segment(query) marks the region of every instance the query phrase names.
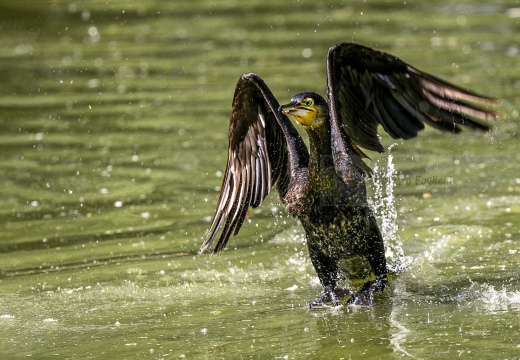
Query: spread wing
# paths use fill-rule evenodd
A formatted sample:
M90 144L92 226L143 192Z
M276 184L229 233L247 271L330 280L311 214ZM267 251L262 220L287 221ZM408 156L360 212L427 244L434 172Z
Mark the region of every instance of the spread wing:
M330 48L327 59L328 93L332 121L345 132L341 136L346 136L358 153L362 154L356 146L379 152L384 151L377 134L377 128L379 124L394 138L408 139L417 136L418 131L423 129L425 123L435 128L456 133L461 131L460 125L483 131L489 130L489 126L483 122L498 119L498 114L487 109L483 105L497 105L498 100L482 96L448 83L443 80L419 70L405 63L394 56L353 43L341 43Z
M203 253L211 245L222 227L222 233L212 253L216 253L223 249L232 233L237 234L244 220L249 207L259 207L275 184L282 200L287 192L292 170L301 167L306 167L308 163L308 151L303 141L287 117L279 111L279 104L263 81L257 75L250 73L242 75L236 86L230 119L228 161L215 213L209 230L199 252Z

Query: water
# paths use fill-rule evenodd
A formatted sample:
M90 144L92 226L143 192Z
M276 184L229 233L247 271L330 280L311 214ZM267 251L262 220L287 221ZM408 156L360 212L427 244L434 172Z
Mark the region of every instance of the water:
M0 147L0 327L0 353L3 358L266 358L439 358L470 357L502 359L519 358L520 172L518 150L518 11L508 4L429 2L414 4L380 1L346 3L298 1L285 3L264 0L256 2L105 2L0 2ZM458 136L426 130L415 141L398 141L389 154L369 154L382 177L369 185L375 205L385 203L382 224L387 225L391 264L401 265L401 273L372 308L325 308L306 310L306 303L321 291L306 252L303 230L272 195L254 214L220 257L196 255L214 210L226 160L229 111L235 83L242 73L254 71L264 79L282 104L295 93L307 90L325 93L325 53L331 44L349 40L384 49L423 69L475 90L504 99L502 120L488 137L466 132ZM388 146L396 142L384 134L382 142Z
M380 230L385 243L385 254L388 261L387 267L391 273L400 274L405 270L410 263L411 259L404 254L403 244L398 234L397 213L395 206L394 190L397 173L393 163L393 157L390 150L396 145L395 143L387 147L388 155L386 169L380 170L378 164L374 165L373 169L373 174L374 193L372 199L372 206L380 223Z

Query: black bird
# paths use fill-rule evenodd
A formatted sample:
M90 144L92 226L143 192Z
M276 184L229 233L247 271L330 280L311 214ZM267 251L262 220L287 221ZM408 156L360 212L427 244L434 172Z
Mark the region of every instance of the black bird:
M409 139L415 137L425 124L441 130L457 133L461 131L460 125L485 132L491 128L481 121L497 120L498 114L481 105L498 105L498 100L476 94L414 68L394 56L353 43L341 43L330 47L327 58L327 100L312 91L296 94L289 104L280 106L265 83L254 73L244 74L237 83L230 116L228 161L215 213L209 230L199 252L203 252L211 246L221 228L221 234L212 253L217 253L223 249L232 233L237 234L242 225L250 206L258 208L275 184L285 209L300 220L305 230L310 257L324 290L323 294L309 303L310 307L340 300L346 296L350 304L371 306L375 292L384 290L387 285L387 271L384 243L372 210L367 201L365 177L372 172L362 159L366 157L360 148L384 152L377 133L378 124L395 139ZM339 272L338 261L356 256L365 257L375 276L375 281L367 281L357 293L337 287ZM292 118L304 127L309 137L309 151L288 117Z

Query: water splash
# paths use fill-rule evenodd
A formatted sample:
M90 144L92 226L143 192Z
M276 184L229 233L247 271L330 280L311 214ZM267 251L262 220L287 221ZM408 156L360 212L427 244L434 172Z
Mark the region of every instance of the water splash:
M457 300L461 302L464 301L468 301L479 310L491 313L498 313L517 310L520 309L520 291L516 291L508 288L503 284L500 290L489 284L482 284L475 282L470 279L470 286L462 291Z
M398 274L405 270L411 262L411 257L405 256L402 242L398 234L397 215L397 211L395 207L395 199L394 194L396 171L393 162L393 156L390 150L397 144L395 143L388 147L388 154L386 166L380 168L377 163L373 168L373 180L375 192L373 198L373 206L376 217L380 220L380 228L385 244L385 253L388 263L387 267L390 271Z

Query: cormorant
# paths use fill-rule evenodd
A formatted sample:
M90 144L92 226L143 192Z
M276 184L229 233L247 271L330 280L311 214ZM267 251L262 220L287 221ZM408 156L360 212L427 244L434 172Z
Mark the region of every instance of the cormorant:
M425 124L441 130L457 133L461 131L460 124L484 132L491 128L481 121L498 120L498 114L481 106L498 104L498 100L476 94L421 71L393 56L355 43L339 43L329 49L327 59L327 100L312 91L296 94L289 104L280 106L262 79L254 73L246 73L237 81L230 119L228 161L215 213L211 225L199 252L203 252L211 246L221 227L222 232L212 253L217 253L223 249L232 233L237 234L243 223L249 207L259 207L272 188L276 186L279 196L287 211L300 220L304 228L311 260L325 291L307 305L311 307L341 300L347 296L350 304L371 306L375 292L384 290L387 285L387 271L384 243L372 210L367 201L365 177L372 172L362 159L366 157L360 148L383 152L377 131L378 124L395 139L409 139L415 137ZM375 281L367 281L357 293L337 287L339 272L338 261L354 256L364 257L370 265L375 276ZM309 137L309 151L289 119L290 117L302 125Z

